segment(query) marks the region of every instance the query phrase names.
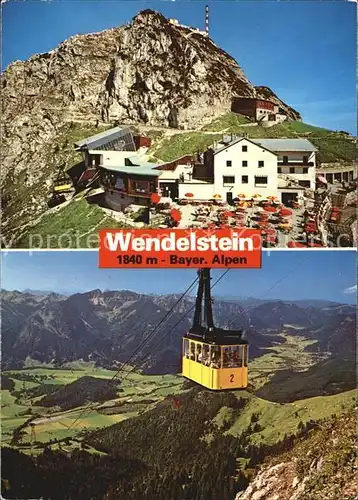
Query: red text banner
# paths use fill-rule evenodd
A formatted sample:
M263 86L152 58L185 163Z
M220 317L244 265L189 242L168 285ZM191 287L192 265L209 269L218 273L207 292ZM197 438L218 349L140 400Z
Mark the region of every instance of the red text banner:
M99 267L104 268L189 268L193 267L230 268L261 268L261 231L245 228L211 230L199 229L194 230L186 229L170 229L106 230L100 230L99 235L100 240L99 255Z

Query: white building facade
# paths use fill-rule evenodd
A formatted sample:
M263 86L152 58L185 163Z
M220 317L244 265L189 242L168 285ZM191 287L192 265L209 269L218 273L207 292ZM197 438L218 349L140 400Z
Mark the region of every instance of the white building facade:
M258 193L262 196L278 196L277 162L277 158L276 154L246 138L239 138L228 143L219 143L219 147L214 152L214 188L215 194L219 194L225 200L229 202L241 194L251 197Z
M179 198L185 198L187 193L191 193L193 198L199 200L206 200L216 197L229 202L243 194L250 198L257 194L263 197L274 196L285 204L300 198L307 189L316 190L316 148L307 139L249 139L245 137L236 138L232 137L224 137L222 141L214 144L212 148L212 163L208 162L206 166L208 174L207 181L195 179L195 176L190 180L179 183Z
M316 156L317 148L306 139L255 139L254 142L262 145L273 151L277 154L277 172L282 179L297 181L297 185L309 189L315 190L316 184Z

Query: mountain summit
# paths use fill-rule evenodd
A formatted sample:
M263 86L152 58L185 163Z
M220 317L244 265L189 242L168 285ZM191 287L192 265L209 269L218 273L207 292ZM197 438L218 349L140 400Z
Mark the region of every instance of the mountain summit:
M129 25L92 34L73 36L49 53L35 55L24 62L16 61L8 67L3 77L6 118L15 118L36 110L43 119L51 120L52 113L60 113L65 120L90 120L142 122L152 125L192 128L229 110L233 96L270 98L277 101L286 111L291 118L299 118L299 114L287 106L266 87L254 87L245 76L241 68L232 57L216 45L204 32L178 24L151 10L144 10L137 15Z
M230 110L233 96L269 98L283 109L289 118L298 119L300 115L284 103L268 87L254 87L233 58L214 43L205 33L193 28L183 26L150 9L141 12L127 25L96 33L73 36L48 53L37 54L24 61L16 61L9 65L1 76L3 124L2 135L2 186L5 193L3 201L3 234L13 233L15 227L19 234L20 224L27 224L48 208L45 196L50 195L53 173L65 162L67 168L80 159L73 152L74 141L99 131L97 126L117 123L193 129L199 127Z

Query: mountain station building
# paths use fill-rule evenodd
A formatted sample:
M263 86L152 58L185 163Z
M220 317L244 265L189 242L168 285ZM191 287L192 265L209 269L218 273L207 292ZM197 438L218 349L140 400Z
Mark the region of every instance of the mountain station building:
M185 198L186 193L192 193L192 199L205 200L216 198L220 198L230 203L241 194L251 197L258 193L261 197L276 196L285 204L297 199L306 189L315 190L316 166L316 155L317 149L307 139L252 139L230 135L217 142L204 153L201 160L193 163L193 170L190 180L179 181L179 198Z
M175 200L186 199L188 194L193 200L204 201L219 198L230 203L241 195L250 198L257 194L263 197L274 196L286 205L300 197L306 189L315 190L316 170L316 148L306 139L250 139L246 136L228 135L217 141L203 153L199 152L195 155L185 155L175 160L162 164L147 162L145 154L150 144L150 138L138 135L133 135L130 129L117 127L75 143L75 149L83 153L85 170L82 176L96 178L104 193L106 204L112 209L122 211L130 204L149 206L152 193L158 193L163 197Z

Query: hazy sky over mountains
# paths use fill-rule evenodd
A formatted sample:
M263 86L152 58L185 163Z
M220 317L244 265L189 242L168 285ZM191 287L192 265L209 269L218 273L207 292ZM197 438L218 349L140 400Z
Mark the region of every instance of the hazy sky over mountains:
M196 269L98 269L98 255L96 251L78 251L20 252L13 251L2 254L2 287L9 290L16 290L32 289L71 293L96 289L107 290L129 289L141 293L153 293L157 294L182 293L196 277ZM214 294L218 296L252 297L268 299L300 300L305 299L321 299L347 303L356 303L356 252L343 250L301 251L279 251L263 252L263 269L249 270L230 270L214 289ZM214 283L225 270L218 269L211 271Z

